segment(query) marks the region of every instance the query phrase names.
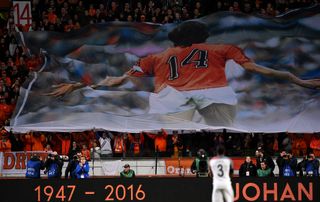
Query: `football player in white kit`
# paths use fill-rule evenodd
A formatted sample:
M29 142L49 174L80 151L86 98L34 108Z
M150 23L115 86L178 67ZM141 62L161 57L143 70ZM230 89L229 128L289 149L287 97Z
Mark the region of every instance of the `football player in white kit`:
M210 167L210 173L213 178L213 187L212 198L212 202L233 202L234 200L234 193L231 182L231 177L230 177L233 173L233 164L231 159L225 156L224 157L225 150L223 146L218 146L217 149L217 156L211 159L209 163Z

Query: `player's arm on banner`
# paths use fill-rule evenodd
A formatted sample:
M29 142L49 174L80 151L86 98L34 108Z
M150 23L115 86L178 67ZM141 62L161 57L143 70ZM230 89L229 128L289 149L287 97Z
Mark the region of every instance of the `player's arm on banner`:
M151 76L152 74L152 69L148 69L153 66L152 65L153 61L153 57L152 56L148 56L148 57L141 59L137 62L137 64L132 67L125 73L121 76L108 76L97 84L93 84L89 86L94 89L105 86L106 87L113 87L118 86L123 84L130 79L130 80L134 80L134 77ZM44 94L45 95L49 96L60 97L70 93L76 90L87 86L87 84L78 82L80 83L64 83L57 85L53 86L54 90L52 92Z
M56 85L51 86L55 89L52 92L44 94L44 95L48 96L52 96L57 97L63 96L72 92L75 90L82 88L86 86L84 83L80 83L81 82L77 83L63 83Z
M91 85L91 87L95 89L96 88L103 86L112 87L120 85L124 83L130 79L133 83L134 77L152 76L153 74L152 68L155 61L153 56L151 55L150 55L146 57L138 60L138 61L135 65L131 67L129 71L128 71L123 75L119 77L111 77L107 76L104 80L100 81L97 85Z
M123 75L118 77L114 77L108 76L103 80L98 83L99 84L94 84L89 87L93 87L91 88L95 89L99 87L104 87L102 86L111 87L118 86L126 82L129 78L128 72ZM131 71L130 69L129 72Z
M251 72L258 73L268 77L270 77L287 80L300 86L313 89L320 89L320 79L315 79L305 80L301 79L293 74L289 72L276 70L263 66L257 64L252 62L247 62L240 65L247 70Z
M85 83L77 82L79 83L63 83L58 85L54 85L53 87L54 89L52 92L44 94L44 95L49 96L60 97L69 94L74 91L87 86ZM130 76L126 73L123 75L118 77L114 77L108 76L97 84L89 85L94 89L103 86L114 87L112 86L117 86L122 84L127 80L128 80Z

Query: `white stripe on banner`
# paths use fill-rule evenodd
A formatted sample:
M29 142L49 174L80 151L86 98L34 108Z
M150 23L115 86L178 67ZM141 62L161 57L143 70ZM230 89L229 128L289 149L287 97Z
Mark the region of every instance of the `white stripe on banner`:
M16 126L17 122L17 120L25 106L26 103L29 95L29 93L34 83L37 79L38 77L38 73L42 72L46 66L47 62L47 58L48 57L44 56L44 62L41 68L38 72L33 72L34 77L32 81L30 82L26 91L25 94L22 105L21 106L16 116L15 115L13 126ZM44 51L41 48L40 53ZM23 39L23 36L22 37Z

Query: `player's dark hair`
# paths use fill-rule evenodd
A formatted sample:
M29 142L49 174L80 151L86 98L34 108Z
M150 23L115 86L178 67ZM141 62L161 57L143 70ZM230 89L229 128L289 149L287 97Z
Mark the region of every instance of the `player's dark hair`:
M217 148L217 154L220 155L224 155L225 151L225 147L222 145L218 145Z
M182 23L172 30L168 35L169 40L173 42L175 46L191 46L192 44L203 43L204 43L209 36L209 33L207 25L203 23L196 21L188 21Z

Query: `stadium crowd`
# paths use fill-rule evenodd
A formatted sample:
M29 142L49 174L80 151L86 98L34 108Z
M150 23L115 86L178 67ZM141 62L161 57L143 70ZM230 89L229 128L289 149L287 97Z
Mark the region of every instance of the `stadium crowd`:
M315 156L319 151L320 136L316 135L307 134L303 137L295 134L266 135L260 134L249 143L247 138L251 134L234 134L236 135L213 133L215 134L184 134L180 135L175 131L170 135L164 130L155 134L144 132L136 134L119 133L93 130L82 133L62 134L48 134L31 132L20 137L16 134L11 134L8 140L2 139L2 147L6 144L8 151L10 151L10 145L13 151L20 151L24 149L28 151L40 151L47 152L48 156L44 162L35 155L29 162L33 168L36 162L37 167L47 170L49 177L61 177L61 172L64 160L69 163L65 171L65 177L80 178L88 178L89 166L88 161L98 160L102 158L134 156L142 157L148 154L154 156L171 157L196 156L191 168L197 174L201 172L200 162L204 161L208 162L210 156L215 155L214 150L221 145L225 145L229 155L236 155L232 152L238 152L242 156L246 156L244 162L240 167L239 172L239 177L272 177L276 174L281 177L304 176L319 176L319 161ZM310 145L306 145L304 138L309 137ZM51 168L51 164L56 164L59 168ZM271 155L276 156L276 162L272 159ZM54 170L53 175L50 176L50 169ZM251 152L250 148L258 148ZM278 172L274 173L277 165ZM303 156L301 157L298 163L298 156ZM250 159L255 158L255 163ZM240 138L246 140L242 142ZM205 172L209 171L206 167ZM12 144L7 142L11 140ZM281 140L280 146L278 141ZM78 176L75 175L79 172Z
M88 161L93 156L97 157L126 156L153 156L157 154L161 156L190 156L195 155L197 150L202 148L208 151L209 155L213 155L215 146L222 143L226 146L229 156L254 155L255 151L251 148L264 147L266 152L272 155L280 154L280 149L291 150L294 156L304 156L312 150L316 156L320 156L320 135L303 134L299 135L295 134L221 134L206 132L202 132L196 135L192 134L174 133L168 136L166 131L161 131L157 134L143 132L139 134L123 134L115 132L105 132L87 131L80 133L63 134L31 132L26 134L13 134L2 129L0 152L13 151L56 151L60 154L67 155L71 158L80 150ZM89 24L116 21L166 23L176 23L186 20L198 18L219 11L239 12L272 17L296 8L306 7L318 4L317 0L274 0L270 1L262 0L241 0L237 1L225 0L212 1L208 0L193 1L187 0L162 0L158 1L136 0L125 1L99 0L92 1L66 0L32 0L32 22L30 26L18 27L23 31L52 31L67 32L78 29ZM0 114L0 126L8 125L12 113L19 94L20 87L31 72L37 70L42 62L40 56L32 55L19 44L15 37L16 29L13 19L13 12L9 11L6 21L0 29Z
M274 156L278 155L283 151L291 151L294 156L299 157L305 156L312 152L318 157L320 156L320 134L288 134L284 133L276 134L228 134L208 132L187 133L183 131L178 132L174 131L169 133L164 130L157 133L143 132L134 134L105 131L91 131L68 133L59 133L31 132L24 134L16 134L3 130L1 137L0 152L17 151L44 151L46 152L55 151L62 155L66 155L72 158L79 150L89 161L94 155L94 158L115 157L153 157L156 155L163 157L187 157L196 156L198 149L203 149L211 156L215 155L215 150L216 146L221 144L225 145L228 156L251 156L255 155L256 148L263 147L265 152L269 155Z
M255 14L268 17L273 17L293 9L315 5L319 2L315 0L274 0L270 1L262 0L241 0L237 1L231 0L221 0L217 1L203 0L194 1L186 0L162 0L158 1L146 0L128 0L124 1L110 0L81 1L79 0L46 0L46 1L32 0L32 24L20 28L24 31L41 31L48 30L52 31L69 32L73 30L79 29L84 26L90 24L112 21L145 22L160 23L160 24L171 23L177 23L186 20L199 18L212 13L220 11L240 12L248 14ZM13 23L13 14L11 11L9 17L9 22Z

